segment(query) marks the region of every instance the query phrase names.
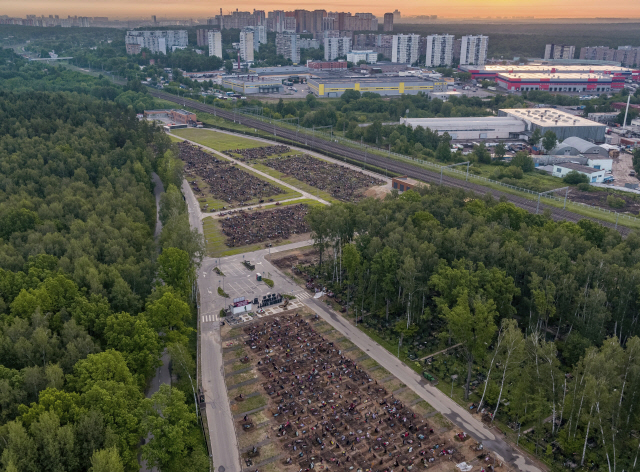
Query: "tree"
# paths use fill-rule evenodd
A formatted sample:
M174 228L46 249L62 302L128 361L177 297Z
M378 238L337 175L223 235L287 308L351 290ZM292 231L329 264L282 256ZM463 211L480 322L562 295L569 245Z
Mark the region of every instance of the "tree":
M451 150L448 143L442 142L438 145L438 146L436 150L435 156L438 161L443 162L449 162L451 159Z
M455 341L461 344L467 361L467 376L465 386L465 399L469 398L469 388L474 360L483 357L487 347L491 341L496 330L496 326L494 322L496 316L495 303L490 300L484 301L477 297L470 301L468 291L464 288L455 305L451 309L447 306L440 306L447 325L448 329Z
M563 177L563 181L571 185L576 185L582 183L588 183L589 179L587 175L574 170L572 170Z
M91 458L91 467L88 472L124 472L124 466L116 448L112 447L108 449L96 450Z
M511 161L511 165L516 166L520 168L525 172L531 172L534 170L535 166L533 161L529 154L524 151L518 151L512 159Z
M495 146L494 153L495 157L500 160L502 160L506 154L507 149L504 143L505 142L500 142Z
M517 369L524 357L524 337L515 320L505 320L503 322L504 335L499 350L498 358L502 372L502 376L500 380L500 388L498 397L492 419L492 423L498 412L502 396L505 383L509 383L514 376L519 374Z
M227 73L227 74L231 74L233 70L233 62L230 60L228 60L224 62L224 67Z
M154 329L159 332L162 340L169 343L178 342L186 342L186 338L190 330L185 324L191 316L191 311L189 305L177 294L170 289L165 289L157 300L152 301L148 303L145 312L147 318Z
M556 135L553 131L549 130L544 133L544 134L542 138L542 144L547 153L547 154L552 151L551 150L555 148L557 141L557 137Z
M482 142L475 146L474 147L474 153L478 161L479 162L485 164L491 164L491 156L487 149L485 144Z
M150 399L145 399L142 406L144 413L142 424L145 433L150 433L152 437L142 448L142 456L151 464L166 472L183 470L182 465L188 455L187 442L188 431L196 420L195 414L189 410L185 402L185 396L181 391L164 383Z
M537 146L540 141L542 138L542 133L540 128L536 127L533 131L531 136L529 139L529 144L532 146Z
M195 280L195 268L187 252L174 247L165 247L158 259L158 275L166 284L173 287L182 294L184 298L188 297L192 289L192 285Z

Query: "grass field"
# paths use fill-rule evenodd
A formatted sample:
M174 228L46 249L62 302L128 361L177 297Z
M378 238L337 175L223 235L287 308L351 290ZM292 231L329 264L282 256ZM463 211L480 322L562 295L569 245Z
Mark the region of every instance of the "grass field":
M219 151L223 151L231 149L241 149L259 147L269 145L262 142L249 138L245 138L215 131L207 129L200 129L193 128L189 129L181 129L173 131L173 134Z

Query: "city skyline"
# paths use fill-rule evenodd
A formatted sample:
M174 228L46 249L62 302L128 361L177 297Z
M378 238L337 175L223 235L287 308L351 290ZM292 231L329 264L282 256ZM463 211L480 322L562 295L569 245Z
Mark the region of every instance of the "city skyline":
M24 0L20 2L0 0L1 11L4 15L22 17L29 14L42 15L50 15L107 16L114 19L138 18L152 15L174 18L201 18L213 16L222 8L224 13L237 9L247 11L255 9L267 10L323 9L330 11L372 12L378 16L396 8L381 0L341 2L329 1L322 4L305 4L288 0L271 2L267 4L246 0L213 4L204 0L194 0L185 3L173 0L142 0L134 4L123 0L114 0L107 2L92 0L68 0L56 2L53 8L51 1L37 0ZM640 2L633 0L622 0L618 3L615 14L604 8L601 2L594 0L563 0L560 5L549 0L537 1L489 0L485 2L474 0L453 0L442 7L441 3L429 5L420 0L406 0L400 8L403 16L432 15L448 18L531 16L538 18L589 18L622 16L618 13L624 11L624 18L640 17Z

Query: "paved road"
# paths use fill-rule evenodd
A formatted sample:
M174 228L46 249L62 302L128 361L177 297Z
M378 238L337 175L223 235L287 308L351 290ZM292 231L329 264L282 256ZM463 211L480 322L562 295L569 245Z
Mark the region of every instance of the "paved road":
M170 357L165 348L161 358L162 365L157 368L155 376L151 381L146 393L146 397L150 398L153 394L157 392L162 384L171 384L171 377L169 367ZM160 202L160 198L164 191L164 187L158 175L154 171L152 178L155 185L154 190L154 194L156 201L157 217L154 235L156 242L160 236L163 225L159 218ZM145 460L140 460L140 472L158 472L157 467L148 468ZM146 443L153 437L150 433L145 440ZM158 245L158 251L160 250Z

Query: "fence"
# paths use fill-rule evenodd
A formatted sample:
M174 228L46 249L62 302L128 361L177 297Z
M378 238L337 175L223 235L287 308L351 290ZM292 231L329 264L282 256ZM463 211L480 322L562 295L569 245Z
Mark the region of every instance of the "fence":
M391 151L385 151L379 148L374 148L364 145L365 148L369 148L378 154L382 153L400 159L417 163L422 166L436 170L444 173L464 175L466 180L466 178L495 185L507 188L513 191L525 193L538 197L558 202L563 203L564 199L551 194L542 194L539 192L524 188L515 186L502 182L455 169L425 160L416 158ZM626 213L622 213L579 202L567 201L567 205L575 206L611 215L616 214L616 222L619 219L625 219L636 224L640 225L640 219ZM332 141L339 142L351 147L361 148L363 145L357 141L327 133L325 129L317 131L312 131L312 136L327 138ZM275 125L275 120L270 119L263 116L262 117L251 114L252 118L260 120ZM302 134L310 135L308 128L299 128L298 131Z

